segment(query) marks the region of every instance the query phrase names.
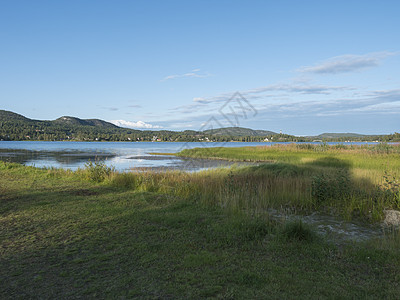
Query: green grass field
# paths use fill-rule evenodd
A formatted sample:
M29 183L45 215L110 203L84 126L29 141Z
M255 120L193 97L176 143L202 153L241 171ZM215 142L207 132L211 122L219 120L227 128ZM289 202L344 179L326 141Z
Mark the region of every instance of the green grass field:
M293 205L300 210L331 210L339 214L348 213L350 217L371 221L375 220L366 209L371 201L383 201L375 206L377 221L380 217L379 209L385 206L395 207L394 183L385 188L382 175L393 176L398 162L398 152L369 154L371 158L392 163L388 167L370 162L363 164L363 160L347 149L350 163L342 163L347 159L330 156L329 151L319 158L298 156L297 163L286 161L246 168L218 169L195 173L173 172L147 172L117 173L100 163L88 164L87 169L74 172L52 169L41 169L0 162L0 279L0 294L2 299L30 299L99 298L188 299L211 298L218 299L309 298L354 298L397 299L400 291L400 235L396 230L376 240L348 243L328 240L317 234L315 229L300 222L283 223L271 220L263 210L272 207ZM372 188L364 194L374 196L375 200L368 199L362 204L358 203L363 187ZM348 185L347 193L341 193L337 187ZM360 161L356 168L352 165L356 157ZM337 185L332 191L323 187ZM346 204L351 198L354 204Z

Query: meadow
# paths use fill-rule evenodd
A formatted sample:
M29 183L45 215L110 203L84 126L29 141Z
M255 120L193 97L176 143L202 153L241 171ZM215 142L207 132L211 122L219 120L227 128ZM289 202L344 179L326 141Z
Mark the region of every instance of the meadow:
M74 172L60 169L43 169L1 162L0 167L0 274L1 280L0 293L4 299L40 298L114 298L173 299L204 298L227 299L272 298L357 298L396 299L400 290L400 234L394 229L379 238L363 242L332 241L321 235L312 227L299 221L276 221L269 217L268 208L289 209L300 214L312 211L319 211L371 223L382 221L384 208L399 209L399 187L397 178L400 162L398 145L380 145L373 147L338 147L305 145L272 147L196 149L186 150L178 154L187 157L212 157L216 159L249 160L261 162L258 166L216 169L190 173L176 171L160 172L142 170L126 173L119 173L99 162L88 162L85 168Z
M223 159L235 161L248 161L261 163L258 166L227 170L223 176L214 176L206 172L197 174L193 177L214 177L206 186L211 186L213 191L218 191L218 196L207 195L203 201L208 202L218 202L223 206L227 206L236 210L245 210L260 213L269 208L289 208L299 212L322 211L339 215L347 219L357 218L367 222L377 222L381 220L385 209L400 209L400 145L379 144L375 145L352 146L336 145L289 144L258 147L226 148L200 148L184 150L175 155L185 157L196 158Z

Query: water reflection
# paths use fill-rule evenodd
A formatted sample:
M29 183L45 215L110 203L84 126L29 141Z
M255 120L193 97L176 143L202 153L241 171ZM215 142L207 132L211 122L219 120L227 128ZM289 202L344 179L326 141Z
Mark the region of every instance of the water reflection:
M76 151L72 152L68 151L38 151L23 149L0 149L0 160L11 162L19 163L27 165L35 165L42 166L46 162L51 165L56 164L68 167L69 166L80 164L84 164L90 160L94 161L97 160L107 160L116 157L116 155L111 153L102 153L92 152Z
M97 160L104 161L106 165L113 166L119 171L126 171L133 168L168 169L179 169L192 171L223 166L231 166L233 162L216 160L198 159L187 159L164 155L160 156L151 155L148 153L175 153L183 149L201 147L218 147L222 146L227 147L266 146L274 144L270 142L259 143L249 142L208 143L205 145L201 143L165 142L64 142L13 141L0 141L0 160L13 162L40 167L45 167L66 168L74 170L84 167L89 160L93 161ZM362 143L347 143L350 144L364 144ZM241 166L244 163L236 163Z
M228 167L234 165L240 166L245 165L253 165L257 163L245 162L236 162L220 160L215 160L196 158L180 158L173 156L161 156L149 155L145 156L130 157L129 159L140 162L139 168L143 170L166 170L164 169L172 170L176 170L195 171L213 168L220 167Z
M57 151L18 149L0 149L0 160L18 163L31 166L42 167L47 167L66 168L74 170L79 168L83 168L88 161L101 161L109 166L113 166L119 171L125 171L134 169L151 170L163 170L167 169L172 170L196 171L210 168L231 166L235 163L227 161L202 159L179 158L175 156L163 155L125 155L104 151L61 150ZM237 165L247 165L250 163L236 163Z

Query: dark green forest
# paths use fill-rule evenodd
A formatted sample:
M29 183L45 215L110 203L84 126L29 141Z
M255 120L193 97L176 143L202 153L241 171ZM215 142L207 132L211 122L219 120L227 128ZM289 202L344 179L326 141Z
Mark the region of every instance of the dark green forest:
M207 142L226 142L230 141L247 142L260 142L264 141L285 142L289 142L336 141L340 142L351 141L366 141L395 142L400 141L400 134L396 133L388 135L381 135L339 134L324 134L317 136L302 137L262 130L254 130L246 128L235 127L223 128L201 131L185 130L187 131L151 130L137 130L119 127L106 121L95 119L82 120L78 118L65 116L53 121L32 120L21 115L8 111L0 110L0 140L11 141L21 141L25 140L42 141L152 141Z

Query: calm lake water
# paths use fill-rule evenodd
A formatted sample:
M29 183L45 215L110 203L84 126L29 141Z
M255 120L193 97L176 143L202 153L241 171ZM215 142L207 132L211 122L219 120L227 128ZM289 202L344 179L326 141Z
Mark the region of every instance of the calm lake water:
M230 142L201 143L197 142L188 143L178 142L50 142L28 141L0 141L0 160L21 163L25 165L40 167L50 167L70 169L75 170L83 167L89 160L93 161L98 160L104 161L108 165L113 166L119 171L127 171L133 168L145 168L158 169L162 168L187 170L192 171L221 166L228 166L234 164L231 162L200 159L183 159L172 156L162 155L153 155L150 153L175 153L185 149L200 147L233 147L271 145L271 142L260 143Z

